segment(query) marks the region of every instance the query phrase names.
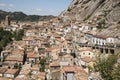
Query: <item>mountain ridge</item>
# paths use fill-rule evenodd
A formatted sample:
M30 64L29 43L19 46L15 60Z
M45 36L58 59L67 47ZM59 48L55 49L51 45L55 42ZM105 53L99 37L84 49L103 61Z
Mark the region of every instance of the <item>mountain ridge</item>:
M50 20L50 19L55 17L57 16L47 15L43 16L37 15L28 15L20 11L18 12L9 12L1 10L0 11L0 19L1 21L4 20L7 15L9 15L11 19L11 20L24 21L37 21Z

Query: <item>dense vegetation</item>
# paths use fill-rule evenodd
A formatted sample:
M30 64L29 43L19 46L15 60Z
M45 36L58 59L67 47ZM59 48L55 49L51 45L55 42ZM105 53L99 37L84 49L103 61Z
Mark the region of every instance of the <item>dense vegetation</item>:
M117 55L111 55L106 59L101 59L99 56L99 58L96 65L93 67L95 67L95 71L99 72L102 78L102 79L107 80L120 80L120 66L119 62L117 62L118 57L118 53Z
M22 12L7 12L0 10L0 20L4 20L7 15L10 15L11 20L24 21L36 21L40 20L41 21L46 20L50 20L50 19L55 17L51 15L45 16L31 15L27 15Z
M24 31L25 30L21 29L17 31L16 30L13 34L13 38L14 36L15 40L20 41L18 40L22 40L22 38L24 35Z
M14 32L6 31L2 28L0 26L0 51L2 51L3 47L5 47L8 43L12 41L12 37L13 38L16 40L21 40L24 34L24 30L19 30Z
M12 42L12 33L8 31L3 30L3 28L0 28L0 52L3 48L4 47L7 45L7 42L8 44L11 40Z
M14 64L14 69L21 69L22 68L22 64L20 62L19 64L17 63Z
M46 63L46 58L42 58L41 60L40 58L40 64L41 66L40 71L43 72L44 72L45 67Z

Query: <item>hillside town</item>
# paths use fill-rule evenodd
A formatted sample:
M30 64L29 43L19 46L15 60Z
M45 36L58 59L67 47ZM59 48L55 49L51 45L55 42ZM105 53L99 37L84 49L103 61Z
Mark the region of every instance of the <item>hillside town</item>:
M97 61L97 57L101 56L105 59L109 56L107 55L112 55L116 54L120 52L120 37L116 36L108 36L97 33L98 27L99 26L96 22L96 21L100 16L96 16L93 20L89 20L82 22L72 21L71 20L69 24L65 24L58 18L54 18L49 21L29 22L21 22L11 21L7 15L5 21L2 21L0 25L4 27L2 28L7 31L16 31L22 29L24 30L24 35L21 40L17 41L13 39L13 41L8 44L7 45L1 52L0 61L0 80L102 80L101 76L100 76L99 72L94 72L90 69L93 69ZM119 57L118 60L119 62Z

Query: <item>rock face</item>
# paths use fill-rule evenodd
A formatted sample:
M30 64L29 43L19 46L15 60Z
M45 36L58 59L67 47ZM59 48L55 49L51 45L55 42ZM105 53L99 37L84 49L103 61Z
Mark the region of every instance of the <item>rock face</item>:
M105 27L110 27L102 30L103 32L101 32L101 34L103 33L104 35L104 31L107 32L105 31L112 28L116 29L118 29L119 26L120 28L120 25L118 25L120 22L120 0L73 0L66 10L63 11L59 16L59 17L63 19L63 21L69 20L74 21L80 21L84 20L83 21L88 19L92 19L96 16L101 15L99 16L104 16L105 22L106 22ZM114 26L114 28L113 25L114 25L116 25L117 22L117 27L117 28ZM113 33L108 33L111 34Z

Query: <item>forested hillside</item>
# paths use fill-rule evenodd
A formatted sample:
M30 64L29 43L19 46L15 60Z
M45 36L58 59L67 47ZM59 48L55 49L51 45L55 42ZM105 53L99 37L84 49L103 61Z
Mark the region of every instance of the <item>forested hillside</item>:
M36 21L40 20L41 21L46 20L50 20L50 19L55 17L56 16L49 15L45 16L33 15L28 15L22 12L8 12L0 10L0 20L4 20L7 15L9 15L11 19L11 20L24 21Z

